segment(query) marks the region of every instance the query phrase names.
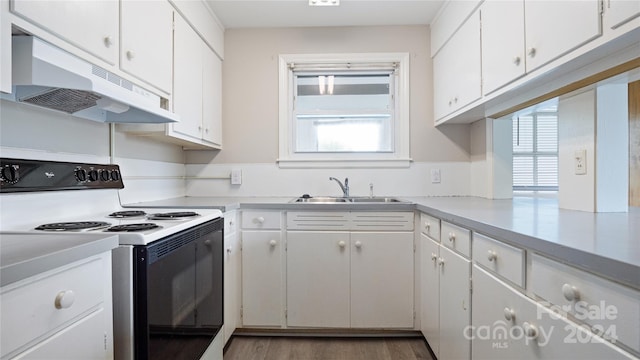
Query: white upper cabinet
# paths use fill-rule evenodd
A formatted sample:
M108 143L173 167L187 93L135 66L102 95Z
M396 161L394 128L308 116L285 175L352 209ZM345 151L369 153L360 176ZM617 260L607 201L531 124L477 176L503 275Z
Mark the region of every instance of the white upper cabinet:
M215 147L222 147L222 62L214 52L207 46L203 42L203 53L202 86L203 106L202 123L203 131L202 138L204 142L211 144Z
M119 1L91 1L79 0L55 1L11 0L10 4L11 10L16 15L36 24L45 30L103 60L112 65L116 65L118 60L119 46Z
M183 142L184 147L220 148L222 144L222 126L221 109L222 85L221 81L222 69L222 62L218 57L181 16L176 15L175 19L174 76L174 112L180 116L181 122L168 125L167 134Z
M166 92L171 93L172 78L173 22L173 7L166 1L144 1L124 0L120 2L121 10L121 42L120 65L122 70Z
M602 31L599 0L565 1L544 1L528 0L524 2L525 20L526 68L529 72L551 61L601 35Z
M482 41L482 72L483 94L487 94L524 75L525 71L524 9L524 0L516 1L485 1L481 7Z
M480 98L481 94L481 60L480 37L480 21L479 12L476 11L449 40L447 44L439 51L433 59L434 81L434 112L436 121L441 118Z
M602 0L605 2L604 7L604 26L608 29L615 29L640 16L640 1L634 0Z

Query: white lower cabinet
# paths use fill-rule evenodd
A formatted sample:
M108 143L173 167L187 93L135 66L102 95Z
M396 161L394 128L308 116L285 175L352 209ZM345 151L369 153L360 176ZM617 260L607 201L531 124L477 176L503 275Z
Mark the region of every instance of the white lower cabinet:
M438 260L440 252L440 245L423 233L420 235L421 247L421 264L422 268L421 275L421 330L435 355L439 358L440 330L440 273Z
M589 328L578 325L559 314L525 296L513 288L474 264L473 269L474 292L473 297L473 325L467 332L468 337L472 339L472 355L474 360L488 359L630 359L634 357L592 333Z
M413 229L413 213L340 213L341 226L347 229L377 226L377 231L288 230L286 255L287 277L287 326L314 328L341 328L410 329L414 327L414 236L412 231L394 231L388 229ZM325 221L331 213L307 213L297 212L286 215L292 227L305 227L316 222L324 228L328 226ZM365 223L372 215L376 218L376 222ZM305 223L295 225L297 219ZM388 220L388 226L379 226Z
M242 230L242 306L241 313L243 327L280 327L282 322L282 312L284 305L282 296L283 282L282 250L283 244L280 230L270 230L250 231Z
M379 232L287 231L287 325L294 327L373 328L412 328L414 318L413 297L413 234L409 232Z
M239 237L236 230L236 211L231 211L224 214L225 227L224 228L225 233L224 238L224 327L224 344L228 341L237 327L239 322L240 305L241 265L240 246Z
M440 312L439 321L439 360L445 360L454 359L459 360L470 359L471 346L470 340L465 334L466 330L471 323L471 294L470 289L471 261L445 247L440 245L439 266L440 281L439 296L439 308Z
M287 325L294 327L317 327L348 328L350 324L350 305L349 301L350 289L350 255L351 249L349 232L311 231L287 231Z
M113 350L111 251L72 263L5 286L0 289L1 325L2 333L0 349L2 359L14 358L27 359L112 359L114 355Z

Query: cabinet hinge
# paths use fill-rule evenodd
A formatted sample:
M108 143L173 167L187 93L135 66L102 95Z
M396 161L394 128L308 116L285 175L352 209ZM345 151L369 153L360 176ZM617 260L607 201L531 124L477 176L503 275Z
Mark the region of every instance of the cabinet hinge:
M600 0L600 14L603 15L605 11L605 0Z
M416 253L416 245L414 241L413 248L413 252Z
M413 314L413 318L415 321L416 317L416 313L414 310Z
M470 279L470 283L469 287L470 289L470 293L473 293L473 281L474 280Z
M242 320L243 316L243 308L241 305L240 310L240 317Z
M288 317L288 311L285 307L284 314L286 320Z
M104 338L103 336L104 344L104 350L107 351L107 347L108 337L107 333L104 333Z

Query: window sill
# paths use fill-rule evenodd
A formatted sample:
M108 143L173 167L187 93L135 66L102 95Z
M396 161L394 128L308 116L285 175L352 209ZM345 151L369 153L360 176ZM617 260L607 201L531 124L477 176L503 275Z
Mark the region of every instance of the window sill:
M412 161L411 157L401 159L369 160L347 160L325 159L315 159L311 160L307 159L302 160L284 159L278 159L277 161L279 168L409 168Z

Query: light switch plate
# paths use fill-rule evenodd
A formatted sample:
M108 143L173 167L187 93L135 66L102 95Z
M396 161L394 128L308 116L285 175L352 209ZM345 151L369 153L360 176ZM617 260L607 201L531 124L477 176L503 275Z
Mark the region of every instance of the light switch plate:
M586 153L586 149L581 149L583 150L579 150L575 151L574 156L574 171L576 175L585 175L587 172Z
M431 169L430 173L431 177L431 183L436 184L441 182L441 173L440 169Z
M234 185L238 185L242 184L242 173L240 169L233 169L235 170L231 170L231 184Z

